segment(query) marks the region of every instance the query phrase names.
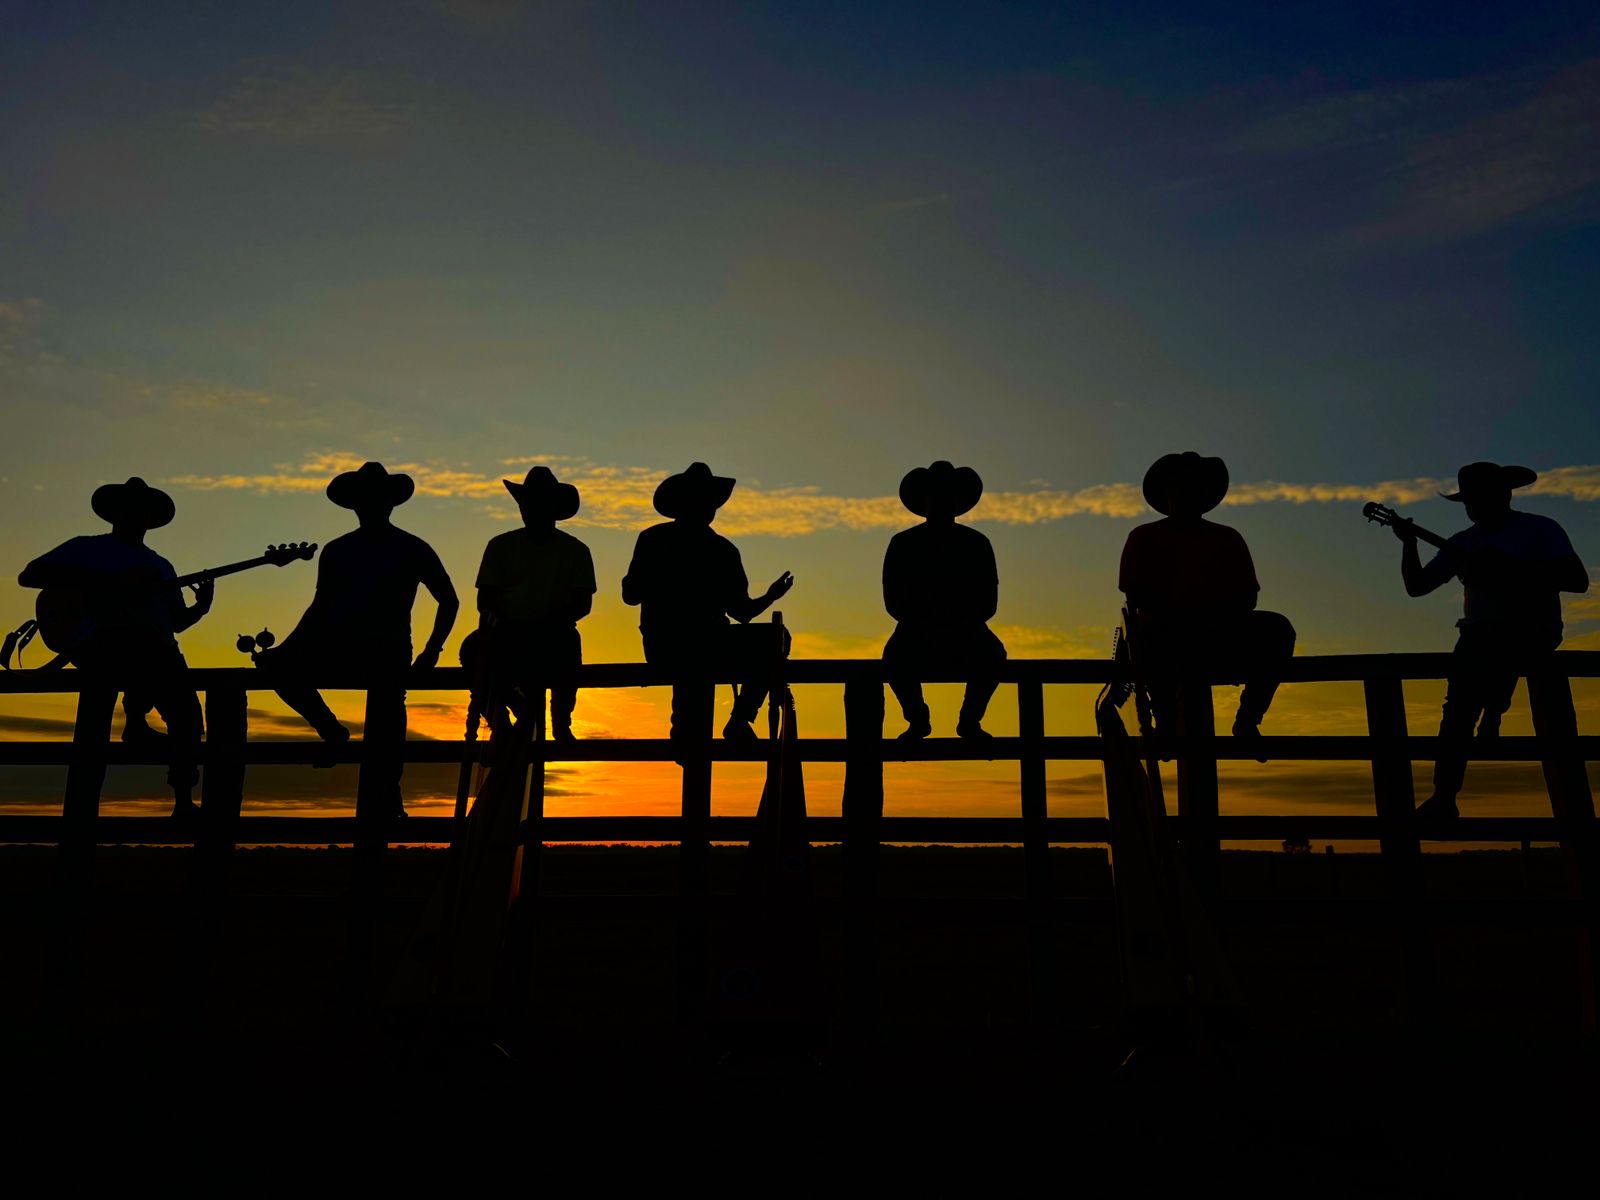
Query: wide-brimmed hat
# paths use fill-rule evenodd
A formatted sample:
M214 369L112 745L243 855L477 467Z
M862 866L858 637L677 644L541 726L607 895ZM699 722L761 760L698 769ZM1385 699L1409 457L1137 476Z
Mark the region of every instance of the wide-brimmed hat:
M381 504L392 507L402 504L412 497L415 487L414 480L408 475L401 473L390 473L380 462L366 462L359 469L338 474L327 486L326 493L331 501L340 507L355 509L370 504Z
M654 494L653 505L661 515L675 519L685 511L703 507L708 504L714 509L726 503L737 481L733 478L713 475L706 463L694 462L683 472L668 477L659 484Z
M574 485L559 482L547 466L535 466L528 471L523 481L504 480L504 485L521 507L532 508L558 521L570 518L580 509L580 493Z
M1226 465L1221 458L1202 456L1194 451L1166 454L1155 461L1148 470L1143 481L1143 493L1148 505L1164 515L1172 515L1174 509L1184 512L1206 513L1219 505L1229 489L1229 477Z
M982 496L983 483L977 472L969 467L956 467L946 460L939 460L926 467L914 468L904 476L899 487L899 496L904 506L914 514L925 517L936 514L959 516L971 510Z
M1458 490L1454 493L1439 493L1443 498L1453 502L1462 502L1476 495L1493 494L1527 486L1537 480L1537 472L1524 466L1504 466L1491 462L1481 461L1465 465L1458 472Z
M175 515L175 504L166 492L150 487L141 477L131 477L125 483L101 485L91 496L91 506L95 514L113 525L135 520L147 530L168 525Z

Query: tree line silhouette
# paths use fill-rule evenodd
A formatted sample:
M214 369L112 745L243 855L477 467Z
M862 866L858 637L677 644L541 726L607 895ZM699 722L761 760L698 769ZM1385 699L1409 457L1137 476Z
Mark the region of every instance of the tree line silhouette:
M73 538L27 564L18 583L40 590L38 617L8 638L4 658L39 631L60 662L124 685L125 741L164 747L177 817L192 816L203 717L176 637L211 610L215 574L309 555L315 548L274 547L265 558L184 579L145 539L177 514L171 496L135 477L96 488L89 504L111 532ZM321 548L312 602L282 643L258 648L254 657L283 700L318 734L328 763L351 736L307 678L334 668L370 679L367 742L396 749L406 736L406 673L435 665L460 611L456 591L435 550L391 518L414 494L413 479L370 461L329 481L327 499L354 514L358 525ZM1408 595L1421 596L1459 578L1465 597L1439 734L1455 747L1436 760L1433 793L1417 810L1430 821L1455 817L1469 740L1495 737L1520 673L1562 641L1561 592L1587 592L1588 572L1557 521L1511 508L1512 493L1537 479L1529 468L1476 461L1461 468L1451 501L1461 504L1470 525L1445 539L1381 509L1402 546L1401 576ZM1230 481L1224 460L1190 451L1163 455L1146 471L1142 493L1160 518L1133 528L1122 551L1119 579L1136 664L1159 680L1149 688L1158 728L1177 721L1184 675L1232 677L1245 685L1231 733L1259 748L1260 728L1296 641L1288 618L1256 607L1260 589L1248 545L1236 530L1205 518L1225 497ZM672 738L686 738L687 715L703 710L718 677L737 680L725 738L746 743L768 692L764 666L789 649L783 626L751 623L794 586L787 571L753 597L738 548L712 526L737 483L699 462L660 481L652 503L665 520L640 532L620 590L624 603L639 608L643 656L672 677ZM901 739L926 739L933 729L920 679L936 670L968 680L955 731L962 739L987 740L982 722L1007 650L988 625L998 607L999 572L990 539L959 519L979 504L984 484L975 469L940 460L905 474L899 499L920 522L892 536L882 565L883 602L896 625L883 650L885 675L907 721ZM597 583L589 547L557 526L579 513L579 490L537 465L521 480L504 480L523 525L488 541L476 579L478 626L462 646L478 712L542 721L542 697L550 692L549 737L570 741L582 647L578 624L590 613ZM387 773L374 783L392 812L402 816L400 755L374 755ZM419 586L436 601L433 628L414 656L410 618ZM1439 547L1428 563L1419 558L1419 539ZM165 734L149 726L152 709L165 721Z

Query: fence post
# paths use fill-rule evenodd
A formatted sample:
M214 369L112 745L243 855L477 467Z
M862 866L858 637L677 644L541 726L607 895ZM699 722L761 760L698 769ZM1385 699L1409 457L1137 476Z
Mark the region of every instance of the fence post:
M547 727L545 717L546 689L536 688L530 698L532 735L528 743L528 764L525 774L513 873L513 903L509 923L512 958L510 980L514 998L523 1001L532 994L532 967L539 895L546 779Z
M1529 675L1527 679L1535 732L1544 744L1556 748L1541 764L1559 834L1567 872L1569 896L1580 906L1581 916L1578 950L1583 1029L1591 1035L1597 1030L1597 993L1600 989L1600 847L1597 843L1594 801L1584 761L1574 749L1562 747L1577 736L1577 724L1569 679L1553 671Z
M51 1017L65 1036L73 1036L73 1025L87 1007L86 964L90 940L90 920L97 819L105 774L111 722L118 692L98 681L88 680L79 692L62 812L62 828L59 844L59 889L56 910L56 936L52 939L50 985L52 994Z
M703 1021L705 1005L707 913L710 863L709 830L712 779L711 746L715 697L715 683L696 680L674 684L675 731L683 771L680 822L679 880L680 893L678 986L680 1022L688 1029L697 1029Z
M1387 895L1396 912L1395 928L1401 961L1404 998L1408 1021L1426 1012L1432 989L1427 937L1420 917L1423 892L1421 851L1414 813L1415 802L1411 760L1400 748L1385 749L1383 744L1408 737L1402 680L1397 677L1365 679L1363 684L1369 736L1374 746L1371 764L1376 811L1380 824L1380 848Z
M1218 827L1218 770L1214 752L1199 751L1215 736L1215 719L1212 689L1209 681L1186 679L1179 684L1178 733L1187 741L1187 748L1178 758L1176 770L1181 831L1180 846L1192 880L1202 896L1216 896L1220 846Z
M1037 1025L1049 1020L1054 1006L1052 932L1049 916L1050 894L1046 775L1044 752L1043 684L1036 678L1022 679L1017 684L1020 742L1020 779L1021 807L1024 831L1025 885L1033 1017Z
M386 680L370 683L365 693L364 720L356 799L356 832L353 852L352 957L356 995L363 1001L370 999L376 984L374 958L381 915L383 892L383 869L389 825L396 819L396 807L400 802L399 777L403 768L404 741L394 742L385 723L393 717L394 691L404 685ZM404 709L404 692L397 701Z
M202 879L205 890L213 894L220 892L236 843L246 769L245 754L247 735L247 692L243 687L217 686L208 688L205 701L206 749L202 786L201 837Z
M875 1024L877 1009L877 976L876 965L878 872L884 799L883 728L885 713L884 685L881 679L852 676L846 681L844 695L847 754L842 802L844 837L842 860L847 911L844 933L848 1021L859 1030Z

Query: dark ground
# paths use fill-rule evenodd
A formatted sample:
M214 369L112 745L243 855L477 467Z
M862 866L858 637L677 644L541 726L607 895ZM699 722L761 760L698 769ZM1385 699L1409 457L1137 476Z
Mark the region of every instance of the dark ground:
M1562 889L1557 851L1429 855L1430 895L1480 903L1433 928L1436 992L1408 1009L1376 856L1228 852L1223 859L1223 942L1249 1002L1243 1022L1199 1051L1145 1053L1118 1069L1139 1036L1124 1007L1104 850L1053 850L1055 994L1042 1021L1032 1019L1019 849L884 848L877 939L880 981L875 1023L854 1028L842 950L848 913L840 902L838 850L814 853L818 945L809 1031L768 1045L739 1033L714 986L709 1033L687 1036L676 1020L676 851L576 846L547 848L529 992L494 1028L504 1057L459 1018L421 1011L377 1013L359 1001L349 946L351 853L333 849L239 850L227 899L200 905L191 899L188 849L101 848L80 1003L65 998L53 848L0 849L9 980L0 999L8 1093L36 1115L85 1096L131 1120L167 1111L160 1097L174 1092L188 1123L222 1118L238 1133L256 1107L300 1125L319 1110L403 1135L485 1107L504 1120L517 1113L557 1140L625 1129L688 1130L703 1156L728 1137L748 1147L805 1135L822 1155L857 1138L864 1149L1023 1161L1040 1155L1156 1173L1207 1162L1243 1191L1250 1180L1440 1180L1484 1152L1495 1164L1550 1163L1589 1144L1595 1125L1596 1046L1582 1033L1575 933L1528 917ZM384 977L445 866L441 851L390 850L376 976ZM742 850L716 850L710 952L713 983L734 954L742 905L734 897Z

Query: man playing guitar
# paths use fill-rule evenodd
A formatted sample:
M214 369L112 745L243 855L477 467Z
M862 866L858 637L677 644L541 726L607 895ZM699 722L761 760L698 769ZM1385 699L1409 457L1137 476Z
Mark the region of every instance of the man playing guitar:
M92 493L91 509L113 527L110 533L75 537L28 564L18 578L22 587L58 590L75 598L83 607L82 632L63 653L77 668L131 688L124 702L131 729L149 731L143 715L153 706L166 722L171 757L168 778L175 795L174 817L192 816L199 811L192 800L202 728L201 709L175 636L198 622L211 609L215 585L208 577L193 584L195 604L185 604L181 588L160 586L178 579L171 563L144 544L147 531L168 525L176 511L170 496L135 477L122 484L105 484Z
M1454 578L1462 579L1465 603L1441 720L1440 737L1458 743L1454 753L1442 748L1435 764L1434 792L1417 810L1419 817L1443 821L1459 816L1456 799L1465 778L1467 740L1496 736L1520 675L1531 662L1559 646L1563 629L1560 592L1587 592L1589 575L1561 526L1552 519L1510 508L1512 490L1534 483L1537 474L1526 467L1477 462L1460 468L1457 492L1443 498L1463 504L1472 526L1444 540L1372 504L1403 544L1401 571L1408 595L1420 598ZM1419 537L1441 547L1427 565L1420 562L1417 545Z

